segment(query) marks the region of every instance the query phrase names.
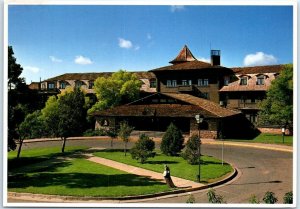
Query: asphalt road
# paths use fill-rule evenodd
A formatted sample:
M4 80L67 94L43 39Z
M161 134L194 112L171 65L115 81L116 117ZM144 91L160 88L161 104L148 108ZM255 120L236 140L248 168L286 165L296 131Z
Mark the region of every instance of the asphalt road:
M243 147L224 145L224 160L234 165L239 171L238 177L233 181L228 184L214 188L217 194L222 196L227 203L249 203L250 195L256 195L261 202L265 192L272 191L278 199L278 203L282 203L284 194L287 192L292 191L293 185L293 153L280 151ZM67 142L67 146L85 145L91 147L110 147L110 141L106 140L71 140ZM221 159L222 153L221 155L222 146L220 145L203 144L201 150L204 155L210 155ZM147 200L142 202L149 203L185 203L188 198L188 194L174 197ZM28 143L23 145L23 149L26 149L36 147L43 147L56 146L61 144L60 140L52 142L46 142ZM208 203L207 196L206 197L207 190L195 192L193 194L197 203ZM114 148L123 148L123 143L119 141L115 141ZM9 202L20 202L16 200L9 199ZM128 148L134 143L130 142ZM158 148L160 146L156 143Z

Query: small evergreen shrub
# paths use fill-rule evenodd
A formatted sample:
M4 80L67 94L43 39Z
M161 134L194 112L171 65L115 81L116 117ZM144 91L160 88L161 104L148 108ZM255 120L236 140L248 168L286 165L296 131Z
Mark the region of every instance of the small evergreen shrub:
M264 203L269 204L275 204L278 200L275 196L275 194L273 192L267 191L265 194L263 199Z
M149 157L153 157L155 156L155 152L153 152L153 151L155 147L155 142L146 135L144 134L142 134L139 138L139 140L135 143L134 147L130 150L130 153L133 159L140 160L140 161L142 164L146 162L146 161Z
M249 200L249 203L254 204L259 204L260 203L256 195L252 195Z
M199 139L198 135L192 135L188 140L186 145L186 149L182 155L183 158L187 160L188 163L193 165L198 163L199 161Z
M209 189L209 191L207 193L209 203L218 203L218 204L222 203L226 203L221 195L218 195L216 194L214 189Z
M188 199L187 199L186 203L195 203L195 199L193 195L191 194L190 194Z
M180 130L172 123L168 126L168 127L164 135L163 136L160 148L163 154L171 156L177 156L180 151L184 148L183 141L184 143L184 139Z
M289 192L284 195L283 201L284 199L284 204L292 204L293 202L293 192L291 191Z

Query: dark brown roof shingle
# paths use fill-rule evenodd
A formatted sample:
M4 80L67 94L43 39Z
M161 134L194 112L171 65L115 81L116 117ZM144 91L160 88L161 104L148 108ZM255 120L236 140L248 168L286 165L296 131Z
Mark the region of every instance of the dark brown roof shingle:
M187 46L185 45L181 51L179 53L176 58L169 62L169 63L176 64L184 62L194 61L197 60L193 55Z
M244 67L234 67L230 69L232 69L234 73L239 74L248 74L271 73L279 73L282 69L283 71L284 65L265 65L267 66L262 66Z

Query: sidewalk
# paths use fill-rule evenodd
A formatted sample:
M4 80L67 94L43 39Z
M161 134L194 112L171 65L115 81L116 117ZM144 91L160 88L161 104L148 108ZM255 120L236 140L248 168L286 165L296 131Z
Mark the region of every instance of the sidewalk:
M160 173L152 171L137 167L121 163L107 159L99 157L96 157L91 154L83 154L88 157L87 160L104 165L110 167L123 171L137 175L143 176L156 180L166 183L165 182L163 175L163 171ZM172 179L174 183L177 188L197 188L205 185L203 184L184 179L172 176Z

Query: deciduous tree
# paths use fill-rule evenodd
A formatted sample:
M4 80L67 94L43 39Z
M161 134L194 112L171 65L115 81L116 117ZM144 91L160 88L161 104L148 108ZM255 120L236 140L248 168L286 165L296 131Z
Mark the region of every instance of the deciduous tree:
M127 143L129 142L129 138L131 133L134 129L134 127L129 126L127 122L125 121L124 121L120 123L120 128L118 134L119 137L123 140L124 144L124 151L126 157L127 149Z
M271 124L283 126L288 126L288 128L292 128L293 120L293 66L290 64L285 65L278 78L273 81L270 88L267 92L267 98L262 101L260 105L261 109L259 115L260 124Z

